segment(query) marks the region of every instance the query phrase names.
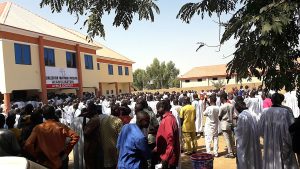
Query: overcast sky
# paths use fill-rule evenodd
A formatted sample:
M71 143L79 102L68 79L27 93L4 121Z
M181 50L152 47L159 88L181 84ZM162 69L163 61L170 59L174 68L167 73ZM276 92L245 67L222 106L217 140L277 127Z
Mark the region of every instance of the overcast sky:
M203 21L200 16L195 16L190 24L187 24L176 18L178 12L182 5L188 2L195 2L195 0L190 1L178 0L159 0L157 3L161 11L160 15L155 15L155 22L143 21L138 21L136 18L128 30L124 30L121 26L117 28L112 26L113 16L105 16L103 20L105 27L106 35L105 39L98 37L94 39L136 62L133 66L134 69L143 68L152 63L152 60L156 57L162 61L173 61L180 70L180 74L184 74L193 67L207 65L223 64L228 62L232 57L225 59L222 57L232 54L235 48L233 40L222 46L220 51L216 48L203 47L197 52L197 42L201 41L206 43L209 45L218 45L218 25L213 21L217 18L205 18ZM85 17L81 17L79 22L75 26L76 17L69 14L65 11L58 14L52 14L49 7L40 8L39 5L40 0L10 0L13 2L48 20L61 26L67 27L81 32L85 34L85 29L80 30ZM224 16L221 20L226 20L230 16Z

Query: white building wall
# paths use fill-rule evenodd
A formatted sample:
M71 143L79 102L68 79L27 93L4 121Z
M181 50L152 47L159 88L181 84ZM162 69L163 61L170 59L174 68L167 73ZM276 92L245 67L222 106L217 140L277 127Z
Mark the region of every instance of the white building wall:
M1 93L5 93L6 91L6 84L5 86L6 82L5 75L4 58L3 46L3 42L1 39L0 44L0 80L1 78L0 87L0 91Z
M187 82L185 81L189 79L183 80L181 80L182 86L182 88L198 87L202 87L213 86L213 83L211 82L218 82L216 81L220 80L224 81L224 85L234 85L252 83L259 83L261 82L258 78L254 77L249 81L245 79L242 80L242 82L237 82L235 76L234 76L228 81L229 80L225 78L227 77L216 77L218 78L217 80L213 80L214 77L206 78L202 78L202 80L203 81L199 82L198 79L190 79L190 82Z

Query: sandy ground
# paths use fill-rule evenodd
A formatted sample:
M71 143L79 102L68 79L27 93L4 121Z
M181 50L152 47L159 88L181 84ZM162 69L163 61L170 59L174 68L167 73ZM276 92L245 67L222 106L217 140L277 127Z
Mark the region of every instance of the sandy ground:
M230 159L224 158L224 155L226 155L226 151L224 150L225 146L225 142L223 137L221 134L219 137L219 157L215 158L214 161L214 169L236 169L236 159ZM182 169L193 169L192 164L189 156L182 154ZM204 139L203 137L199 138L198 136L198 152L201 153L201 152L205 152L205 148ZM70 158L69 165L69 169L73 169L73 154L71 151L69 158Z
M233 159L224 158L224 156L228 153L224 150L225 148L225 141L222 135L220 135L219 138L219 157L214 158L214 169L236 169L236 160L235 158ZM189 156L182 154L182 169L193 169L192 164ZM198 151L199 153L207 151L205 149L204 137L199 138L198 136Z

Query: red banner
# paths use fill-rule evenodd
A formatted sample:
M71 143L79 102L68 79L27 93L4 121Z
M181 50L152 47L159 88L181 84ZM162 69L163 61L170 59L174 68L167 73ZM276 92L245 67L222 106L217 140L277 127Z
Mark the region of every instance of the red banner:
M78 88L79 86L79 84L77 83L73 84L48 84L46 85L48 89L59 88Z

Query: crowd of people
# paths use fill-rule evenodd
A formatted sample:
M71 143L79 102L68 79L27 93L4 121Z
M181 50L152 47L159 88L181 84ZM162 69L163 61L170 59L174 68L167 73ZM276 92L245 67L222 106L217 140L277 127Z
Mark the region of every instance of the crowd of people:
M237 158L237 169L299 169L298 164L300 149L296 143L299 142L300 123L298 119L299 115L299 107L296 92L288 92L283 95L276 92L264 90L260 87L251 89L247 86L241 86L240 89L234 88L230 91L221 90L213 91L191 91L124 94L117 96L103 96L97 97L93 94L86 93L83 98L78 98L74 95L49 95L50 100L45 105L37 101L16 101L12 103L11 112L0 114L0 156L22 156L46 167L55 169L68 168L69 154L73 149L74 169L149 169L154 169L156 165L164 169L170 169L181 168L181 153L188 155L198 152L198 139L205 139L205 151L201 152L210 154L217 158L219 157L219 137L223 135L226 145L226 153L225 158Z

